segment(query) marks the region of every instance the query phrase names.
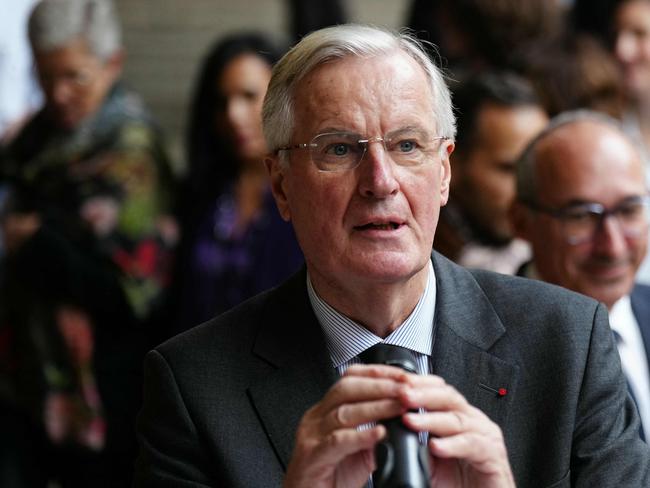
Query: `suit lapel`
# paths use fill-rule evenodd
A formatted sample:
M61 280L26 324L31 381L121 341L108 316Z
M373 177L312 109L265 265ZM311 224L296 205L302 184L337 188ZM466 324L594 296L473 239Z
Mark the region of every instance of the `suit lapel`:
M464 395L470 403L484 412L499 425L505 426L507 418L508 406L515 399L516 385L518 369L516 365L503 360L490 352L491 347L504 336L506 330L485 294L470 272L453 264L444 258L434 253L433 260L437 283L436 312L435 316L436 330L432 358L434 373L442 377Z
M261 378L249 388L248 394L266 433L280 461L285 469L292 453L297 427L306 410L320 400L328 389L337 380L337 374L331 363L323 334L310 306L305 285L306 275L302 271L278 292L265 315L267 323L261 328L252 352L275 367L269 375Z

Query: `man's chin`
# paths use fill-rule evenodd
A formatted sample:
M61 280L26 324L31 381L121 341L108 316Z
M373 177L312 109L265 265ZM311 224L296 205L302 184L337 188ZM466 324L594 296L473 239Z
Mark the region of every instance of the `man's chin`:
M610 280L607 282L601 282L597 284L592 284L581 292L595 299L600 302L605 303L609 309L622 297L630 293L633 284L629 280L622 279L618 280Z
M406 256L396 253L379 253L369 258L357 263L355 267L356 274L362 279L379 283L395 283L407 281L420 272L427 266L428 258L422 262L417 262L410 256Z
M595 263L584 267L583 271L590 282L594 283L597 286L617 286L622 283L632 283L634 279L635 270L627 260L621 260L617 262L603 263Z

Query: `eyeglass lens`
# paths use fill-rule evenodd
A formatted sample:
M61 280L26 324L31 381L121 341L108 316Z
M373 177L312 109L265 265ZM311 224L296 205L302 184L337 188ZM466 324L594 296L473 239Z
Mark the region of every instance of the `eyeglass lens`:
M614 217L622 233L627 237L637 237L648 230L648 225L650 220L649 203L644 197L625 201L610 210L605 209L601 204L591 204L569 208L562 212L562 221L565 234L570 243L575 244L586 242L593 238L604 219L610 216Z
M422 131L414 130L401 130L385 136L368 139L364 139L358 134L342 132L320 134L313 138L309 146L312 160L318 168L324 171L334 171L354 168L360 163L370 143L381 142L390 157L397 164L403 166L413 166L422 164L429 160L436 143L440 139L428 137Z

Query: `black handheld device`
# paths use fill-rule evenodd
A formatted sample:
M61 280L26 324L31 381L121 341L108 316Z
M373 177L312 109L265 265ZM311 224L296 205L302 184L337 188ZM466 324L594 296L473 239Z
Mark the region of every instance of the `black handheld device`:
M407 428L399 416L381 422L387 429L387 437L375 447L375 456L377 467L373 474L373 483L375 488L425 488L429 487L430 473L427 447L419 443L418 433ZM411 373L417 373L417 367L416 360L412 352L406 348L380 343L363 352L359 357L365 364L384 364L399 367Z

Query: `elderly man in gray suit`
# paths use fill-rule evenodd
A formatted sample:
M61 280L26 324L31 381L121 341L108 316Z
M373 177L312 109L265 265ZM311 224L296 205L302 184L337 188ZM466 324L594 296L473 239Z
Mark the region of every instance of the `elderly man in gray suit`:
M588 298L538 282L461 268L431 251L440 207L447 202L455 127L450 97L440 72L411 37L370 27L347 25L317 31L306 37L276 65L264 105L264 126L271 153L266 161L280 214L292 222L306 259L306 268L284 284L154 349L146 360L144 403L138 422L141 452L136 469L136 486L321 487L359 487L376 481L369 478L377 463L372 451L388 435L383 420L397 417L409 431L420 431L430 475L423 484L434 487L650 486L650 450L637 436L638 418L627 392L604 306ZM409 349L415 374L391 366L358 364L378 342Z
M519 235L531 243L533 250L533 260L523 267L520 274L559 285L594 298L608 306L610 318L628 385L639 411L643 426L639 433L646 439L650 438L650 379L648 364L650 356L650 286L635 285L635 277L647 251L650 208L644 165L638 150L618 122L602 114L583 110L561 114L553 119L547 128L527 147L517 165L517 202L513 208L514 225Z

